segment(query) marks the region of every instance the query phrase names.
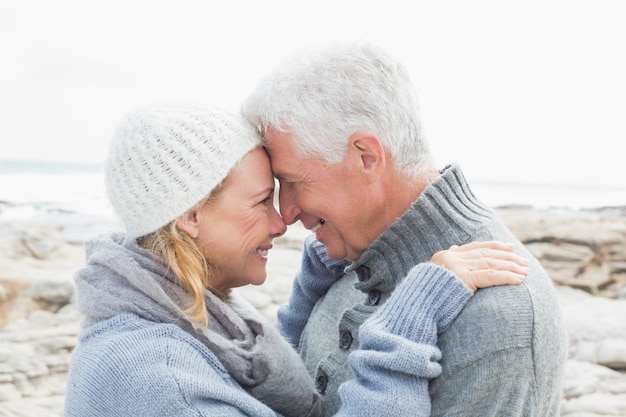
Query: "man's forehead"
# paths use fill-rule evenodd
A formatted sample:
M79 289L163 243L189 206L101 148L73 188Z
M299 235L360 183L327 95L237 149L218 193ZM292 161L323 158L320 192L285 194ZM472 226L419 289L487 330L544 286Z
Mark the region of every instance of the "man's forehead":
M301 180L305 174L303 173L308 170L306 164L301 163L297 158L290 158L280 157L272 159L270 158L270 163L273 175L278 180L282 182L297 182Z
M279 170L274 170L272 167L272 171L274 176L278 181L283 182L293 182L295 178L295 176L288 172L283 171Z
M272 140L271 142L265 145L266 150L269 157L273 172L277 175L286 175L297 166L297 157L292 151L289 141L285 140Z

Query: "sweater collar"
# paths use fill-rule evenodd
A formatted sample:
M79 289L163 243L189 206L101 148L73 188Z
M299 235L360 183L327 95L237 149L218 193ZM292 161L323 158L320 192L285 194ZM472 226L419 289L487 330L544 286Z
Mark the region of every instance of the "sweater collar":
M233 293L226 302L205 290L205 301L209 318L207 327L194 323L187 319L183 309L188 300L188 295L171 272L153 260L153 255L122 234L112 234L96 238L87 244L87 264L78 271L75 276L77 298L76 307L85 317L84 326L91 325L106 320L124 312L133 313L145 319L158 323L175 324L207 346L236 381L253 396L284 416L317 416L320 409L319 397L303 363L295 351L280 335L275 327L269 323L244 300Z
M485 220L493 216L493 211L475 198L458 164L452 164L443 169L441 175L431 183L405 213L392 224L388 229L375 239L361 256L347 268L346 272L356 271L359 281L355 285L360 291L367 292L375 288L383 292L391 292L415 264L429 261L433 254L456 244L463 244L469 242L475 231Z

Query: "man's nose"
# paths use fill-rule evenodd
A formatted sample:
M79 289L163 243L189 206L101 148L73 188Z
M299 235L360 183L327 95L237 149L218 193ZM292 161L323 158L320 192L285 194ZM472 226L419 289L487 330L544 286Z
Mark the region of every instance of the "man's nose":
M280 212L284 222L288 225L295 223L299 218L302 212L296 203L295 197L294 193L289 191L286 187L280 187L279 192L279 204Z

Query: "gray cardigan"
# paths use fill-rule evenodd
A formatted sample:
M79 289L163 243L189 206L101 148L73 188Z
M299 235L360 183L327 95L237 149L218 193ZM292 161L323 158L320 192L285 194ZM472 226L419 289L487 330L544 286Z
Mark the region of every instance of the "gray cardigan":
M346 269L348 273L334 284L316 304L304 329L296 329L295 333L299 338L299 351L310 373L315 377L323 397L324 415L333 415L340 407L339 385L354 377L347 362L348 355L359 345L358 330L361 324L388 299L396 287L415 265L428 261L435 252L473 241L498 240L516 243L516 253L529 258L531 271L522 285L495 287L479 290L448 329L439 336L438 345L442 352L442 373L429 383L433 416L558 416L567 350L566 333L555 291L549 276L537 261L500 221L494 212L476 199L457 164L445 169L404 215L374 241L361 257ZM302 315L302 304L292 298L290 305L280 311L279 319L286 328L294 316ZM307 276L299 276L300 286L307 286Z

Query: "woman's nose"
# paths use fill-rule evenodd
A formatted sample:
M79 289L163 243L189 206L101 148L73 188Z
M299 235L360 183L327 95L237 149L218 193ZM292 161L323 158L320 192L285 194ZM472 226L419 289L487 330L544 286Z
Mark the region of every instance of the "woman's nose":
M281 236L286 232L287 227L283 219L279 214L274 206L272 206L270 216L270 235L274 238Z

